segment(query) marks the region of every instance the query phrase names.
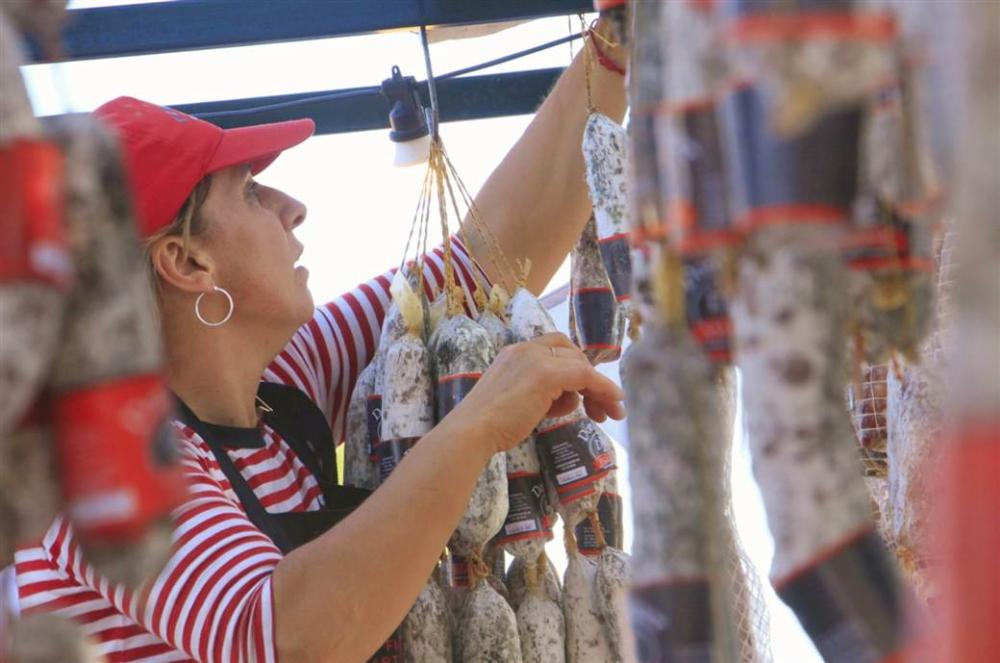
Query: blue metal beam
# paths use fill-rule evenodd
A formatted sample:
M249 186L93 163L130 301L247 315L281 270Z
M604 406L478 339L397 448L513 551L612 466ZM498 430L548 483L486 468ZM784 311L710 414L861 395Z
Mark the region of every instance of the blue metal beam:
M522 20L592 11L592 0L175 0L171 2L75 10L70 12L71 20L63 33L67 59L87 59L311 39L361 34L420 26L470 24ZM32 53L38 59L39 50L32 44Z
M244 110L275 104L284 104L317 96L347 92L351 94L318 101L308 101L279 109L255 111L228 116L214 116L207 119L225 128L308 117L316 122L318 134L340 133L388 128L388 106L377 90L362 88L352 91L320 92L176 105L177 109L194 115ZM438 81L437 86L442 122L489 118L533 113L563 71L560 67L511 73L463 77ZM420 94L425 103L428 98L426 83L420 83Z

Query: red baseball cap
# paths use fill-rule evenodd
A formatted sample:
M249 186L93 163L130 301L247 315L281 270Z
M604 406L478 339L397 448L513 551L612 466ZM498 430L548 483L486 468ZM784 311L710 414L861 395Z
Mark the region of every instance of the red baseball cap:
M310 118L229 129L225 129L177 110L122 96L103 104L92 113L118 133L133 193L140 237L147 237L166 226L174 219L197 184L206 175L225 168L246 163L255 175L266 167L283 151L300 143L313 134L316 125Z

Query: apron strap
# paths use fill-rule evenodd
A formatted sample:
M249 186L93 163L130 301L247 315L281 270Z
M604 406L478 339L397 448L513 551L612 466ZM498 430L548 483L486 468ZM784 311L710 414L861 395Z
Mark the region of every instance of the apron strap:
M337 485L337 465L332 432L326 418L312 399L297 388L281 384L262 382L257 393L272 410L263 414L263 420L275 430L279 432L301 461L313 474L320 484L327 499L332 488Z
M225 448L219 441L211 429L211 425L201 421L180 399L175 397L181 421L195 430L211 449L223 473L229 481L233 490L251 522L263 533L271 539L280 550L285 551L290 543L281 527L266 510L243 476L233 462ZM263 447L263 439L261 435L261 443Z

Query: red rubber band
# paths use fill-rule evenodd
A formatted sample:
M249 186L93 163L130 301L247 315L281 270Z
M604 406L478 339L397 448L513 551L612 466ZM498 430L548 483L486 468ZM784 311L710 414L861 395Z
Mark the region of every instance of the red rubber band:
M593 29L588 31L591 44L593 46L597 62L605 69L623 76L626 74L626 70L615 62L601 50L599 43L599 38L595 37Z

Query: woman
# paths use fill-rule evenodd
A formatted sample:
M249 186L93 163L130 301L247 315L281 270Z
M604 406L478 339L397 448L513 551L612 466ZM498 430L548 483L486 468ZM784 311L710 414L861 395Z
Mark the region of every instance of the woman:
M467 503L477 477L491 455L517 445L543 417L569 412L581 394L593 418L622 417L620 389L589 367L582 354L561 334L506 348L466 399L415 447L386 482L346 519L311 540L284 545L267 528L270 516L322 510L326 501L315 463L271 415L302 391L321 412L327 439L342 439L344 410L358 373L371 360L388 300L388 273L314 311L305 269L294 265L303 250L293 231L306 217L306 207L285 193L256 183L254 177L282 151L309 137L314 127L306 120L224 131L182 113L122 97L95 111L120 134L135 194L137 215L162 321L169 385L180 401L182 416L175 423L192 495L175 513L175 548L171 561L148 590L132 592L101 579L80 557L68 523L58 518L40 545L19 550L15 566L21 611L54 611L77 620L112 660L285 661L356 661L371 656L402 620L436 562ZM565 257L589 215L580 145L586 113L585 66L579 56L555 87L526 132L476 197L484 218L509 258L532 260L529 288L539 293ZM591 73L594 103L619 121L624 112L624 84L619 73L596 66ZM469 247L456 243L459 278L470 291L475 258L493 279L484 238L474 236ZM439 251L428 259L427 280L432 291L441 287ZM289 391L262 388L263 381L295 387Z

